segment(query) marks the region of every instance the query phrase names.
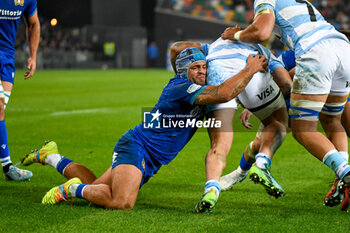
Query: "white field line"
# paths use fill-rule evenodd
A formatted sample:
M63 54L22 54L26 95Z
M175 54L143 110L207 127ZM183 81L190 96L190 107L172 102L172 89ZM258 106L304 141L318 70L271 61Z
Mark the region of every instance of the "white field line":
M99 113L103 112L105 113L109 112L118 111L117 109L107 108L97 108L93 109L85 109L75 110L63 111L53 112L49 114L52 116L56 116L69 115L84 114L95 113Z

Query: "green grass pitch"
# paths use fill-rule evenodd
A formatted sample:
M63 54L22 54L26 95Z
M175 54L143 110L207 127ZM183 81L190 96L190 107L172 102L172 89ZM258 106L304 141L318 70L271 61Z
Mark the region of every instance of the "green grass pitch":
M202 195L205 178L204 158L209 148L209 140L206 132L202 130L196 134L190 142L171 164L163 167L140 191L134 210L130 211L112 211L89 205L86 200L76 199L73 206L65 202L54 206L45 206L40 203L43 196L51 187L62 184L65 180L53 167L34 164L28 167L35 174L30 181L17 183L0 178L0 232L168 232L350 232L350 214L340 211L338 207L329 208L322 205L323 196L327 193L334 178L333 172L312 156L288 135L272 162L272 174L286 191L285 197L277 199L268 196L262 187L247 180L237 185L230 191L222 192L213 214L197 214L193 211L195 205ZM89 167L99 176L111 165L113 147L121 135L128 129L141 122L142 107L153 107L172 73L161 70L87 70L53 71L38 71L32 79L26 81L22 78L24 71L17 71L15 86L6 113L6 117L12 161L16 163L24 155L32 149L41 147L45 140L55 140L58 144L60 153ZM242 130L237 119L234 123L237 131L224 173L228 173L237 167L242 152L246 144L254 138L255 133Z

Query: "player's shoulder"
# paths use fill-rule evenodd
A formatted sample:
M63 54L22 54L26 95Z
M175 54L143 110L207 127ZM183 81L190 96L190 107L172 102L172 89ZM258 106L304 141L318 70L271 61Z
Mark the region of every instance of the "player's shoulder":
M24 1L25 6L27 9L35 12L37 7L37 0L24 0L25 2Z
M175 93L173 94L178 94L181 92L187 92L188 94L192 94L204 86L192 82L179 77L180 76L175 76L174 78L170 80L168 85L169 87L169 91L171 91Z
M174 77L170 79L168 85L172 85L172 86L176 85L180 85L188 83L190 83L190 81L184 79L177 75L174 76Z
M29 6L34 5L32 4L36 5L37 4L37 0L22 0L24 3L24 5Z
M176 75L174 77L170 79L166 86L164 87L163 92L163 93L167 93L174 92L172 91L176 89L178 90L185 86L186 85L188 81Z

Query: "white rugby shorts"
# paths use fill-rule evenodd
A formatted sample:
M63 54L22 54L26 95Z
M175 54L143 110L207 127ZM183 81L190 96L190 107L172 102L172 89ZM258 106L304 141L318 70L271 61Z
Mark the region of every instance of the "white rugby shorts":
M299 58L296 59L296 69L293 84L292 92L298 94L329 94L339 96L347 95L350 90L350 44L344 40L333 38L328 39L324 39Z
M251 110L261 121L267 117L274 111L282 107L284 103L284 100L276 83L274 82L270 73L262 73L260 72L255 74L245 89L237 97L238 101L234 99L228 102L215 105L208 105L206 109L207 113L215 110L227 108L232 108L237 110L239 101L245 108ZM246 62L240 59L224 59L222 60L212 60L208 65L207 84L217 86L238 73L246 66Z

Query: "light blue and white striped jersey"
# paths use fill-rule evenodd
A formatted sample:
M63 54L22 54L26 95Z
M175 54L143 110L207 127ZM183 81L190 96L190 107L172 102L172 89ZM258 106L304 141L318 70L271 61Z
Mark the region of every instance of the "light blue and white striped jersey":
M316 8L312 4L305 0L254 0L254 10L256 15L261 11L265 9L269 9L273 11L275 16L275 23L276 27L274 32L281 37L282 42L290 49L294 51L297 59L309 50L316 44L323 39L328 38L337 38L345 40L349 42L346 37L335 29L332 25L327 22Z
M257 54L264 55L269 63L269 72L272 73L276 68L285 66L267 49L263 46L259 44L250 44L236 41L228 40L224 40L220 38L211 44L202 44L202 49L205 53L207 60L208 67L207 76L207 81L208 85L219 85L223 82L228 78L232 77L232 70L236 70L236 73L245 68L248 56L252 54L254 55ZM232 59L238 59L234 63L236 67L229 67L225 68L225 66L215 67L210 63L215 60L227 61ZM228 75L226 75L225 71L226 69L230 70Z
M265 56L269 64L269 72L272 73L276 68L280 67L284 67L281 61L280 61L272 54L270 50L263 46L259 44L252 44L235 41L229 40L224 40L220 38L211 44L202 44L202 49L205 53L208 63L214 60L221 59L230 59L237 58L242 60L246 62L249 55L252 54L259 54Z

